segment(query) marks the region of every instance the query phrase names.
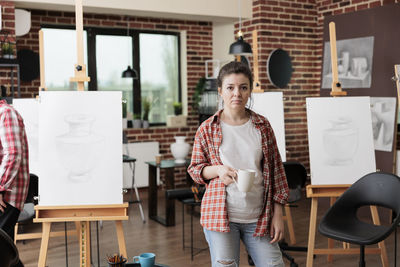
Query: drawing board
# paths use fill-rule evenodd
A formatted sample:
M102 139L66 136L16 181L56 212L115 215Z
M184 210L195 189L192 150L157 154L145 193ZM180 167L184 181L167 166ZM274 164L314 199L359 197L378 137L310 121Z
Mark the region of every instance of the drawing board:
M253 93L251 97L252 104L251 109L255 112L267 118L271 125L273 129L276 139L278 147L279 152L283 161L286 161L285 133L284 122L283 94L283 92L265 92L263 93Z
M375 150L391 152L393 147L393 143L395 131L395 126L396 124L395 119L397 106L396 105L396 97L371 97L371 111L373 131Z
M352 184L366 174L376 171L370 104L370 97L350 97L334 98L330 97L324 98L306 98L310 162L311 174L311 182L313 185L330 184Z
M19 113L22 117L24 122L25 127L25 131L27 136L29 155L29 172L35 174L40 177L39 170L39 154L38 150L39 148L38 127L38 123L39 103L37 99L33 98L28 99L15 98L13 101L13 106Z
M77 91L40 91L39 118L39 153L40 161L39 204L43 206L60 205L85 205L108 204L122 204L122 110L121 105L122 97L121 92Z

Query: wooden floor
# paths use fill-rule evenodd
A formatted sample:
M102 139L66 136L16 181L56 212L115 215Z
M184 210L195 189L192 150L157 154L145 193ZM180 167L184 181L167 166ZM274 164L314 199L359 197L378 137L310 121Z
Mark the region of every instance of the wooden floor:
M130 204L129 213L130 220L123 223L129 260L131 262L133 256L146 252L152 252L156 254L156 262L173 267L200 266L210 266L209 254L208 250L202 252L195 256L194 261L190 261L190 248L182 249L182 230L181 203L176 201L176 226L165 227L147 218L147 207L146 190L139 193L143 200L147 223L142 222L139 211L138 204ZM99 237L100 265L97 260L96 233L96 223L92 224L92 249L93 266L108 266L105 261L105 255L118 252L115 226L113 222L103 222L101 228L99 224ZM294 219L296 239L299 246L306 246L308 238L310 200L303 198L296 208L292 208L292 215ZM47 262L47 266L66 266L65 241L63 237L50 238ZM21 258L26 267L37 266L40 244L40 239L36 240L29 240L24 243L20 241L17 244ZM334 257L333 262L328 264L325 256L315 256L314 266L332 267L337 266L343 267L358 266L358 255L348 256L339 255ZM68 258L69 266L78 266L79 258L79 248L76 236L69 236L68 241ZM194 229L195 247L202 248L207 246L199 221L198 215L194 220ZM394 244L394 235L392 234L386 241L390 265L393 266ZM306 266L306 252L289 252L300 266ZM379 255L366 255L367 266L381 266ZM186 245L189 246L190 217L188 212L185 217ZM326 247L327 239L317 233L317 247ZM247 255L242 245L241 250L241 266L249 266L247 262ZM25 227L25 231L40 231L40 225L34 224ZM328 203L323 200L318 213L318 219L322 216ZM64 230L64 223L57 223L53 229L58 230ZM160 191L159 200L162 204L163 195ZM68 229L73 229L75 225L68 223ZM289 266L288 261L285 260L286 266ZM341 242L335 244L341 247ZM163 210L160 205L159 210Z

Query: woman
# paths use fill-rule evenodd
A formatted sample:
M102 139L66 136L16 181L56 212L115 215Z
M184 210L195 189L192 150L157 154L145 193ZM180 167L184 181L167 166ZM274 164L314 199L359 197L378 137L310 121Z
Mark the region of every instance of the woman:
M243 241L256 266L284 266L278 242L283 237L284 231L282 208L288 198L288 188L283 166L272 129L267 119L246 108L247 101L251 95L253 81L251 71L245 64L238 62L230 62L221 68L218 78L218 92L223 101L223 109L202 123L197 131L193 147L192 158L188 171L195 182L206 185L206 191L202 199L201 212L201 222L210 250L212 266L239 266L240 244L240 239ZM233 180L237 177L237 169L251 169L256 171L256 177L250 192L240 192Z

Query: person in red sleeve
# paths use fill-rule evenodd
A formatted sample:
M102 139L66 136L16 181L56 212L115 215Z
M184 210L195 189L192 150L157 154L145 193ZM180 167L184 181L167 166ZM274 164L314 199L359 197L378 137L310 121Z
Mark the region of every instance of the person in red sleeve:
M188 171L195 182L206 185L206 191L203 197L201 207L201 222L210 251L212 267L222 266L226 267L239 266L240 240L242 240L255 265L264 267L273 266L284 266L278 242L284 236L284 230L282 205L286 203L289 191L283 165L272 128L267 119L247 108L247 103L251 96L253 80L251 72L247 65L239 62L230 62L221 68L218 77L218 92L223 101L223 108L200 125L195 136L191 161ZM250 192L241 192L234 182L238 169L251 169L257 173Z
M28 145L23 120L16 110L11 106L7 104L5 100L0 100L0 228L4 230L14 240L14 228L24 204L27 194L29 182ZM24 266L20 262L15 266Z

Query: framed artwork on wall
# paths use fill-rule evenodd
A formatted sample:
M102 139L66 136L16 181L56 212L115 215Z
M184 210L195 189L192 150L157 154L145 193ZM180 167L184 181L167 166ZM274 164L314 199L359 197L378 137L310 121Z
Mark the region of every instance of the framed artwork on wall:
M338 77L343 88L371 88L371 80L373 60L373 52L374 36L369 37L355 38L337 41L338 69ZM331 59L330 52L330 43L325 41L324 48L323 66L322 85L322 89L331 89L332 79Z

